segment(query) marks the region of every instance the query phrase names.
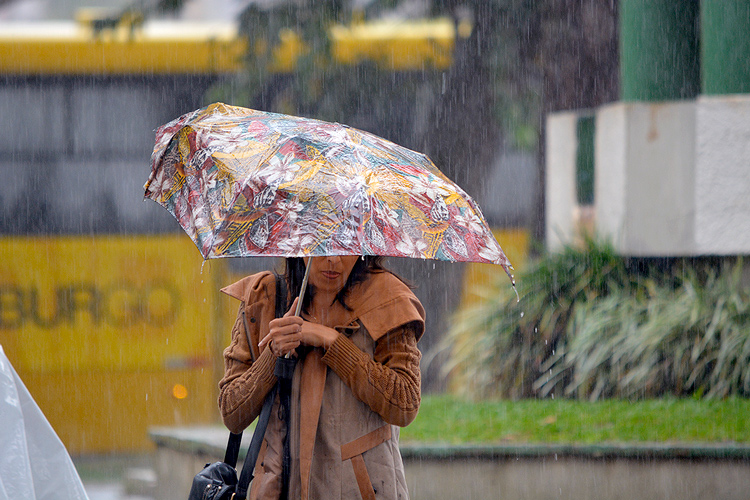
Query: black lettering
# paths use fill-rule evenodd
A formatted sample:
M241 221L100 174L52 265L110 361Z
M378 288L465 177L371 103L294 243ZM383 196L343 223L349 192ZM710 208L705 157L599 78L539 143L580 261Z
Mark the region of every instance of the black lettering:
M57 292L58 299L60 306L60 311L64 311L65 319L72 324L76 322L76 313L88 313L91 319L94 324L99 324L101 319L101 298L100 294L93 285L78 284L59 288Z
M24 321L23 300L23 294L22 290L14 286L5 286L0 288L0 329L11 329L20 327Z
M130 327L140 321L143 315L142 308L142 300L140 291L134 288L112 288L106 294L105 307L107 322L113 326L121 328Z
M27 317L31 319L37 325L43 328L51 328L56 326L60 323L62 316L60 309L61 301L60 303L59 291L55 305L54 312L47 315L49 317L43 317L40 307L39 294L37 289L34 287L29 290L29 307Z
M0 329L17 329L22 327L25 322L32 322L37 326L45 329L54 328L64 323L73 324L81 320L82 316L87 315L95 326L105 322L117 328L127 328L140 323L161 327L167 326L173 322L178 314L180 306L180 293L169 285L149 286L142 288L128 286L114 287L102 290L92 284L78 283L57 287L52 294L41 294L37 287L33 286L26 290L22 287L13 285L0 286Z

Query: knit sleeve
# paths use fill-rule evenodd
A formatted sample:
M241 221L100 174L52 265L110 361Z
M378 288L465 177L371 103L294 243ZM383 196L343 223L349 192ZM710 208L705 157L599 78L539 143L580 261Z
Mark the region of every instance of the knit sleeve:
M250 349L245 332L242 314L243 306L240 311L232 331L232 339L230 344L224 351L225 374L219 384L219 407L224 424L231 432L238 433L242 431L257 417L261 410L266 396L276 382L276 378L273 373L276 358L268 347L263 350L255 362L252 361Z
M407 323L390 331L376 342L374 355L372 359L343 334L330 346L323 357L323 361L350 387L357 398L364 402L388 423L404 427L413 421L417 414L421 401L421 379L419 365L421 354L417 347L417 332L421 325Z

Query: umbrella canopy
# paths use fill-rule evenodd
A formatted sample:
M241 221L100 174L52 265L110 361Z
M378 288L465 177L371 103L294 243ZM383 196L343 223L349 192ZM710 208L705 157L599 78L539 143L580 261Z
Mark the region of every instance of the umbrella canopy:
M344 125L215 103L205 108L184 115L158 129L151 160L152 170L145 187L145 197L154 200L173 214L205 258L261 256L296 257L330 255L379 255L500 264L509 273L510 263L489 229L479 207L463 190L439 171L428 157L374 135Z

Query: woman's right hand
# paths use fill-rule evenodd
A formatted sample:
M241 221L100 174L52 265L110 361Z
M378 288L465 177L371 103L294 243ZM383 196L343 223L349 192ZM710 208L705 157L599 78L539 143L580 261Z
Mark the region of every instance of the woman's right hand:
M258 346L261 352L267 343L273 354L279 357L284 356L299 346L302 336L302 331L303 319L295 315L297 304L300 299L296 297L290 308L284 316L270 321L269 326L269 333L260 341Z

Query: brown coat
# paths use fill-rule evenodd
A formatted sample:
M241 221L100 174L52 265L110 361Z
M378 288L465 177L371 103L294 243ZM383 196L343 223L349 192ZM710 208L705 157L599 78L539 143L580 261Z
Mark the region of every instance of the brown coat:
M341 335L325 353L320 349L312 350L299 362L293 380L291 432L292 474L290 484L290 498L312 499L325 498L372 498L375 490L378 498L408 498L398 444L398 426L406 426L416 417L420 400L419 353L415 345L424 328L424 313L421 305L412 292L390 273L376 273L352 290L346 302L352 309L346 322L335 328ZM258 415L265 396L276 382L273 372L275 358L268 349L258 353L257 342L268 332L268 323L274 316L275 281L270 273L262 273L244 279L224 289L226 293L243 301L232 335L232 342L225 352L225 376L220 383L220 407L226 426L235 433L243 429ZM256 478L249 498L278 498L281 444L286 429L273 412L260 457L256 466Z

